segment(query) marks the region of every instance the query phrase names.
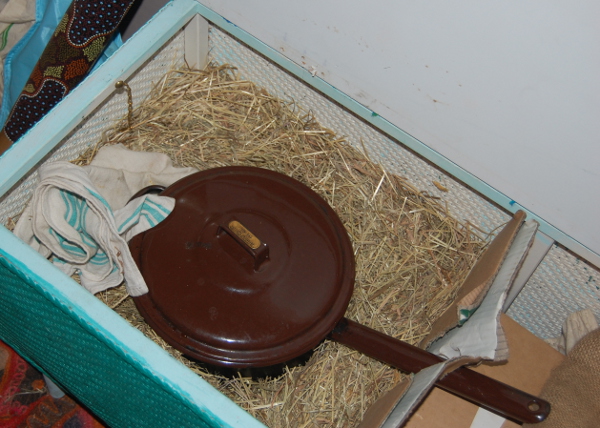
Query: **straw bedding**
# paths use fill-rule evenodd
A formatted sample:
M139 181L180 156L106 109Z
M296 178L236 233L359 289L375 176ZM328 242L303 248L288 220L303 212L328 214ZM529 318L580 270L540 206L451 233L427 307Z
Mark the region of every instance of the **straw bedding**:
M175 70L166 75L148 99L134 113L130 128L126 120L105 136L103 141L75 162L81 164L89 163L99 145L121 143L134 150L168 153L176 165L196 167L201 170L225 165L246 165L271 169L288 175L306 184L327 200L341 218L353 243L356 261L356 286L346 317L415 345L427 333L431 323L447 306L486 243L469 225L453 219L436 199L412 187L406 179L389 174L371 161L361 148L351 147L344 138L321 126L315 117L290 101L277 99L251 82L241 79L232 66L211 64L204 70ZM329 340L322 342L305 365L288 369L278 378L253 379L241 376L231 378L213 374L173 350L145 324L122 286L98 295L106 304L253 415L270 427L340 427L355 426L372 403L404 376L396 370Z

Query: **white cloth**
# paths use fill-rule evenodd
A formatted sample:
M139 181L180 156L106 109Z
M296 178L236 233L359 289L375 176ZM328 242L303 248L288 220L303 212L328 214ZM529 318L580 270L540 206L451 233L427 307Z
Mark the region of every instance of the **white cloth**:
M138 296L148 292L145 282L130 253L127 243L129 239L164 220L174 207L175 199L154 195L146 195L127 202L140 189L152 184L168 185L182 177L196 171L192 168L174 168L166 155L133 152L121 147L107 146L100 150L100 166L94 164L82 168L67 162L55 162L44 165L39 169L40 183L35 191L31 202L18 221L14 233L46 257L50 257L54 264L68 275L79 272L82 285L91 292L95 293L120 284L125 280L129 295ZM110 168L105 160L112 158L114 168Z
M107 201L114 210L122 208L137 191L151 185L161 185L167 187L179 179L198 171L194 168L186 168L174 167L170 158L164 154L148 152L138 152L130 150L119 144L104 146L97 152L89 166L84 167L99 192Z

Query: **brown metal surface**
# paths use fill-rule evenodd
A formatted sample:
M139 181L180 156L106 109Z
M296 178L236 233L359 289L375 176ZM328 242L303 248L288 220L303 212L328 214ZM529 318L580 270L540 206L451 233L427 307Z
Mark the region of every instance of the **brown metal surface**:
M442 360L438 356L343 318L353 290L354 280L354 259L350 240L338 217L324 200L305 186L287 176L263 169L247 167L227 167L208 170L184 178L160 194L176 198L175 209L164 222L130 241L130 248L151 292L134 300L145 319L162 338L188 356L216 366L238 369L274 366L294 359L308 352L327 336L376 359L413 374ZM544 420L551 409L548 402L462 367L437 382L442 388L511 420L534 423Z
M177 198L175 208L164 222L129 242L132 253L149 287L150 293L134 300L147 322L169 343L187 355L211 364L240 368L270 366L290 360L314 348L331 330L344 313L353 290L354 278L354 262L351 243L338 217L321 197L304 185L284 175L264 169L245 167L215 168L188 176L166 189L161 195Z
M537 423L545 420L550 411L550 404L546 401L464 367L462 367L448 374L437 382L437 386L506 418L521 423ZM414 346L347 319L343 318L329 336L335 341L408 373L416 373L427 367L443 361L440 357Z

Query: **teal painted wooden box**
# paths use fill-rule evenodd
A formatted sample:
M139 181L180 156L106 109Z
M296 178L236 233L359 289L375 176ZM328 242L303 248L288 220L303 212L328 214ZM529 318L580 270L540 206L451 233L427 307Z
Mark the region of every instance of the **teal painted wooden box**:
M263 426L238 406L176 360L71 279L64 275L5 228L0 227L0 339L7 343L69 393L77 398L112 427L256 427ZM168 69L203 54L203 41L199 33L207 28L198 19L200 5L193 1L176 1L168 4L115 54L0 159L0 175L2 224L21 211L27 202L34 187L37 167L47 159L72 159L100 138L102 131L127 112L125 94L115 93L115 81L129 79L135 90L135 102L139 101ZM195 39L185 53L184 39L186 30L188 39Z
M0 224L4 225L21 212L35 187L39 165L49 160L71 160L102 138L103 132L127 115L127 95L114 89L116 81L126 80L133 90L134 104L138 104L169 69L185 64L200 66L208 59L237 66L242 75L283 99L292 98L314 113L324 125L347 138L350 143L367 150L370 157L391 172L410 178L414 185L440 198L456 218L465 219L484 231L493 231L510 218L510 213L500 208L501 204L481 196L481 183L464 175L457 180L447 173L452 170L439 156L424 145L321 79L194 0L173 0L5 154L0 157ZM71 279L64 275L4 227L0 225L0 337L65 390L75 396L113 427L258 427L262 425L151 341ZM600 274L540 233L540 256L532 262L522 282L525 287L509 310L509 315L543 338L556 336L568 312L589 304L596 291L594 285ZM540 305L539 292L557 297ZM442 192L433 185L434 181L443 181L447 189Z

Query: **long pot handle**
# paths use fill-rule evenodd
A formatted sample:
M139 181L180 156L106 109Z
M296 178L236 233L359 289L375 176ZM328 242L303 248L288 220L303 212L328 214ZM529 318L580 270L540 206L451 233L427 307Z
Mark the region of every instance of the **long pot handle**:
M550 411L550 404L546 401L488 377L465 367L462 367L449 373L444 377L437 381L436 385L441 388L505 418L522 423L537 423L545 420ZM350 320L342 318L330 334L331 339L407 373L416 373L425 368L443 361L441 357Z

